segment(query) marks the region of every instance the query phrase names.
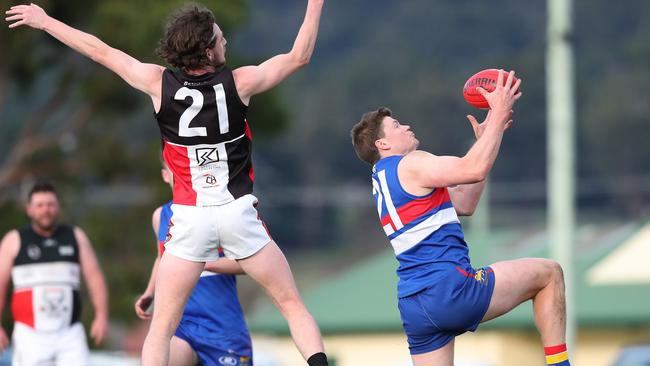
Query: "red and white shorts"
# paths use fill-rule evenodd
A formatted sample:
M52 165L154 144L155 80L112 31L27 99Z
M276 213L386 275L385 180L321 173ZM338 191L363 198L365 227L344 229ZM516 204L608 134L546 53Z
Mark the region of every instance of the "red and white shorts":
M272 240L264 224L260 218L256 208L258 200L255 196L248 194L226 204L211 206L193 206L173 204L171 207L173 214L169 224L169 232L168 239L165 245L165 251L177 257L191 261L200 262L214 261L219 258L218 247L221 246L227 258L232 259L242 259L253 255Z
M89 352L86 340L86 336L82 324L78 322L70 326L57 331L47 332L37 331L30 327L19 322L15 322L12 338L13 349L12 366L87 366L89 363Z

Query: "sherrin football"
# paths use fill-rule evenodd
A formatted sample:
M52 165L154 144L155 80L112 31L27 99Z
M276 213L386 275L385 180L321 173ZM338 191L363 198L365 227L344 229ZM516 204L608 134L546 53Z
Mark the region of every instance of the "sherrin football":
M471 105L480 109L489 109L489 104L481 94L477 91L476 87L481 87L488 92L492 92L495 88L499 71L498 69L485 69L471 76L464 85L463 92L464 99ZM504 70L503 79L503 84L504 86L508 75L508 72ZM513 79L513 84L517 81L517 77Z

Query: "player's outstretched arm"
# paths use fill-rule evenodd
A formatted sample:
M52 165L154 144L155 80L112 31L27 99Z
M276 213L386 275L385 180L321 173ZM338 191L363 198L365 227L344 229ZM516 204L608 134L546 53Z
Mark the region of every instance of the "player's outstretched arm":
M309 63L311 57L315 46L323 4L325 0L309 0L304 20L296 38L293 47L289 53L278 55L268 60L257 66L247 66L239 68L233 71L236 86L242 101L247 104L252 96L261 93L270 89L277 85L300 68Z
M476 210L486 183L486 179L476 183L468 184L461 184L449 188L448 192L458 215L463 216L471 216ZM474 116L468 115L467 117L472 127L476 140L480 139L487 125L487 120L490 115L490 111L488 111L485 122L479 123ZM509 120L504 127L506 131L512 124L512 120Z
M47 32L52 36L73 49L106 67L117 74L131 86L150 95L157 111L160 101L162 74L165 68L159 65L143 63L123 52L111 47L96 37L71 27L51 17L41 8L34 4L13 6L6 13L6 19L9 23L9 29L24 25Z
M513 85L514 71L509 74L504 86L503 83L503 71L500 71L498 79L498 84L494 91L489 93L483 89L479 89L490 105L491 111L486 120L484 130L479 138L465 156L461 157L445 156L438 156L422 151L415 151L406 155L399 167L400 180L410 181L415 185L428 188L455 186L461 184L471 184L485 180L497 156L505 129L511 124L512 108L521 95L519 88L522 79L518 79Z

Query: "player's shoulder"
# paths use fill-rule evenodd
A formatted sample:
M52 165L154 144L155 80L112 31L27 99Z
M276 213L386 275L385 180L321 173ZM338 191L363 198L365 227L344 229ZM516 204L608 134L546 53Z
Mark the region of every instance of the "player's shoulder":
M18 243L20 241L20 237L19 230L17 229L13 229L5 233L5 234L2 238L1 243L3 244L6 242L14 242Z
M406 158L406 156L417 157L431 157L435 156L435 155L429 152L422 150L415 150L405 155Z
M398 174L400 175L400 179L405 179L409 177L417 178L421 176L424 171L423 167L428 166L434 163L436 156L428 152L420 150L416 150L404 155L398 166Z
M0 242L0 256L6 256L11 258L15 258L17 256L20 249L20 235L18 229L13 229L6 233Z
M418 164L422 163L425 160L430 159L436 156L426 151L420 150L415 150L404 155L400 165L407 167L417 168Z
M232 76L236 85L238 89L244 87L253 82L258 75L259 71L259 67L252 65L242 66L231 70Z
M84 230L78 226L74 225L69 225L68 228L72 230L74 236L77 241L78 244L81 244L90 243L90 240L88 236Z
M171 69L161 65L152 63L145 63L146 67L147 65L148 71L157 76L162 77L162 75L169 71L171 73Z

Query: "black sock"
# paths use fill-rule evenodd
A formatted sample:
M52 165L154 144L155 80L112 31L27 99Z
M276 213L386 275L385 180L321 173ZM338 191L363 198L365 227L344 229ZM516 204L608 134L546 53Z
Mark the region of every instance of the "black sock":
M324 352L321 352L314 354L310 357L309 357L307 361L309 366L329 366L328 362L327 357Z

